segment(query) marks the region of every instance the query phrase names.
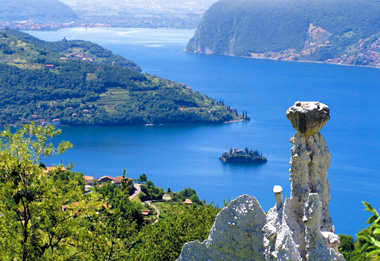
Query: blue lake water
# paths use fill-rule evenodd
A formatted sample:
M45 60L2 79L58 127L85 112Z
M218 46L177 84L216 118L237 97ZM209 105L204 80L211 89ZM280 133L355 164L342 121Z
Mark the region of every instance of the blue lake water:
M48 160L49 163L76 163L75 170L98 177L105 175L117 176L122 174L123 169L127 169L127 176L135 178L144 173L159 186L164 188L173 187L177 191L189 187L196 189L201 199L223 206L223 201L243 194L256 195L265 211L274 206L275 200L272 190L274 185L282 185L285 195L290 194L289 165L291 143L289 139L295 132L285 115L286 110L298 100L323 102L330 107L331 118L322 131L332 154L332 162L329 174L332 197L330 208L337 232L354 235L365 226L370 214L365 212L361 201L369 201L380 211L380 70L376 69L344 66L259 60L222 56L195 55L183 53L187 40L193 35L193 30L97 28L93 29L72 28L56 31L28 31L33 35L45 40L80 39L93 41L137 63L146 72L187 84L195 90L228 104L240 111L247 110L253 121L248 122L216 125L172 125L141 127L104 127L63 128L62 140L70 140L75 148L61 156ZM231 147L243 148L247 147L260 150L269 160L267 164L258 166L222 164L217 158Z

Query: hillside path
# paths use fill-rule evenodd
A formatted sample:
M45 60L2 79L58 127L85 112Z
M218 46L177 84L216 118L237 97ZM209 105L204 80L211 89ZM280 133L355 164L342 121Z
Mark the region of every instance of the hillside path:
M135 189L136 189L134 193L129 197L130 200L134 199L141 191L141 184L134 183L134 185L133 183Z

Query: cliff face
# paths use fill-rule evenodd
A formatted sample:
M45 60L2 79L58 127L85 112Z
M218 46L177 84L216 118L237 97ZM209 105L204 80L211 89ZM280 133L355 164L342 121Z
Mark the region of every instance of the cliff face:
M190 242L184 245L179 260L344 260L343 256L338 252L339 238L335 233L333 223L329 213L330 187L327 175L330 164L331 155L320 131L329 119L329 109L326 105L316 102L298 102L287 111L287 116L298 131L291 141L293 145L290 166L291 195L283 204L282 195L282 189L279 185L274 187L276 205L265 214L257 200L252 196L243 195L233 201L217 215L215 223L210 232L209 238L202 243L198 241Z
M376 44L380 39L380 2L371 0L265 0L221 0L211 6L204 16L194 36L189 42L186 49L189 52L211 54L217 54L292 61L317 61L329 63L336 63L380 67L380 52Z

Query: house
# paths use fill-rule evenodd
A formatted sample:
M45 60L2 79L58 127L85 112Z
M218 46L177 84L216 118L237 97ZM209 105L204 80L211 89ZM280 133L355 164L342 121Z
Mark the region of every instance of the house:
M117 185L119 187L121 187L122 179L124 178L121 176L115 177L105 176L104 176L97 180L97 181L99 184L100 185L104 184L108 182L110 182ZM130 178L125 178L125 182L132 182L132 179Z
M94 181L94 177L90 176L88 176L84 175L84 178L87 184L88 185L93 186Z
M106 183L110 181L112 184L114 179L114 178L108 176L104 176L100 178L96 181L100 184L105 183Z
M193 204L192 200L188 198L184 201L184 203L189 205Z
M142 213L143 216L149 216L151 214L151 210L149 209L147 210L143 210Z

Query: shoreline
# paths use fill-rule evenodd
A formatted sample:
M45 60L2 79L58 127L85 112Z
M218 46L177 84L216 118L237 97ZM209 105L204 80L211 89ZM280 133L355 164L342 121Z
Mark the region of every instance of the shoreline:
M267 58L243 56L239 56L232 54L216 54L212 53L196 52L190 52L185 49L184 48L184 52L191 54L206 55L214 55L227 56L239 58L251 59L262 60L266 60L284 62L305 63L312 63L321 64L334 65L345 66L356 67L367 68L380 69L380 66L368 65L357 65L345 63L327 62L323 61L303 60L295 60L285 59Z

